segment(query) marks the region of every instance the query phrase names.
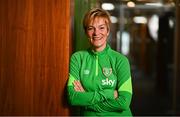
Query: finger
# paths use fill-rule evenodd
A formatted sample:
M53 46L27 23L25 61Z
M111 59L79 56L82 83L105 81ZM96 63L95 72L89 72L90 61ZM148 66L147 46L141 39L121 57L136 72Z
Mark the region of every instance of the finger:
M81 85L80 81L77 81L77 80L73 82L74 86L74 90L76 91L83 92L84 91L82 86Z
M81 90L77 87L74 87L75 92L76 91L80 91Z
M83 91L84 91L84 89L80 81L77 81L77 84L80 90Z
M76 81L73 82L74 88L75 91L80 91L80 90L76 82Z
M116 90L115 89L114 94L115 100L118 96L118 91Z
M75 80L77 81L74 81L74 85L79 89L77 90L83 92L84 90L84 88L82 86L80 81L79 80Z
M79 87L80 90L81 87L81 83L77 80L78 81L74 81L75 85L75 86Z

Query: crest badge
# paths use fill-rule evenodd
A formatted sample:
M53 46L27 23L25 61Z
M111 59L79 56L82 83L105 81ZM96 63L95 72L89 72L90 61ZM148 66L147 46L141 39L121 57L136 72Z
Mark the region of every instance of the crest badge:
M108 78L112 73L112 68L103 68L103 73L106 78Z

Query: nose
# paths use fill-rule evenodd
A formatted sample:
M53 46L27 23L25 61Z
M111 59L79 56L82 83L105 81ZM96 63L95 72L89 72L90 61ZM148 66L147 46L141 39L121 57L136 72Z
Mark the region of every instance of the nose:
M99 33L99 31L96 27L94 30L94 35L98 35Z

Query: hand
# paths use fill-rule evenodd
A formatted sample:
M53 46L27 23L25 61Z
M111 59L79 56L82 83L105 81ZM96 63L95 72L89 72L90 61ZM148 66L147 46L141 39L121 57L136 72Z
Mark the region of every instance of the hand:
M114 92L114 98L116 99L118 96L118 91L116 89Z
M79 80L75 80L73 83L74 87L74 90L78 92L85 92L85 91L82 85L81 86L81 82Z

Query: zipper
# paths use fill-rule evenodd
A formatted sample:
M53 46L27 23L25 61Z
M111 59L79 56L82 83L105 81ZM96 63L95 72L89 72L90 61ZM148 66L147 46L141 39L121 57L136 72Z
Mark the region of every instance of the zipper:
M96 77L98 74L98 55L96 55Z

